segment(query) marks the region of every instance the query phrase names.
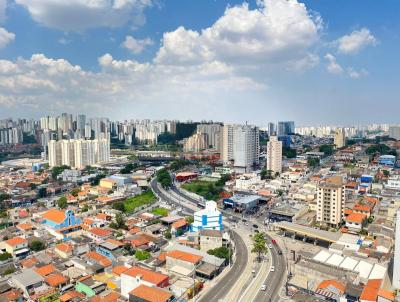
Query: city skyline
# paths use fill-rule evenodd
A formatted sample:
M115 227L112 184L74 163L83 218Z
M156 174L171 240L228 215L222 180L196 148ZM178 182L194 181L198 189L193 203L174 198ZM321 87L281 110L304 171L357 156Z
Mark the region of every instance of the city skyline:
M76 8L66 3L43 0L33 2L24 0L0 1L0 118L24 116L38 118L63 112L82 113L122 120L136 117L156 119L208 119L264 125L271 120L294 120L299 125L389 123L399 123L396 113L399 109L397 81L399 43L397 34L400 24L395 13L400 7L396 1L388 1L383 5L374 1L339 1L324 3L309 0L305 1L210 1L180 3L176 1L90 1L76 1ZM376 110L377 106L391 110Z

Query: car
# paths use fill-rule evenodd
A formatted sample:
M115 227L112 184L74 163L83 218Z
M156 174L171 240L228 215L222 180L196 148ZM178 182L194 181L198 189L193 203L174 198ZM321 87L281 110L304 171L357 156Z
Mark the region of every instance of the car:
M271 266L270 271L273 272L275 271L275 267L273 266Z
M272 239L272 243L276 245L277 243L275 239Z
M265 291L267 287L266 284L263 284L260 289L261 291Z
M253 228L258 228L258 225L257 224L253 224Z
M259 233L259 230L255 229L257 230L254 230L254 233Z
M243 223L247 226L250 224L247 222Z
M278 250L278 254L281 255L282 255L282 251L280 250Z
M268 248L271 249L273 248L272 244L268 244Z

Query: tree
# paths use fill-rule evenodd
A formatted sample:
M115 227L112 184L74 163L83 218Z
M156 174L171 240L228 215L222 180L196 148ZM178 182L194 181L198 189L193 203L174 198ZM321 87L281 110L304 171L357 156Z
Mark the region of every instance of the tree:
M42 241L38 240L33 240L30 245L31 250L36 251L36 252L39 251L43 250L45 248L45 244Z
M169 240L170 239L172 238L172 234L170 230L168 229L165 233L165 238Z
M66 209L68 205L67 203L67 199L64 195L63 197L60 197L57 202L58 207L61 209Z
M1 254L0 255L0 261L4 261L13 257L12 256L10 253L6 252L5 252Z
M208 254L213 255L219 258L223 259L227 262L229 261L229 257L232 256L232 252L227 247L223 246L221 247L220 247L213 249L207 251Z
M158 183L160 183L163 188L167 188L171 187L172 183L172 179L168 171L165 168L160 170L156 172L156 179Z
M192 216L187 216L185 219L188 224L190 224L194 222L194 217Z
M296 150L289 147L283 147L282 152L283 156L287 157L288 158L295 158L297 156L297 152Z
M332 155L334 151L334 145L328 144L324 144L319 147L319 152L323 152L326 156Z
M82 208L81 210L83 214L83 212L88 212L89 208L89 207L86 203Z
M65 170L70 169L70 167L66 165L61 165L63 166L57 166L52 168L51 174L53 179L57 179L57 176L63 172Z
M138 261L143 261L148 259L149 257L150 259L150 253L147 251L138 250L135 252L135 256Z
M47 189L44 187L40 187L37 192L37 194L38 198L42 198L46 196L47 192Z
M320 163L320 159L318 158L310 157L307 159L307 163L308 167L313 168L317 167Z
M385 177L387 177L391 174L390 173L388 170L384 170L382 171Z
M271 170L263 169L260 173L261 179L272 179L273 177L273 171Z
M74 196L75 197L77 197L79 192L80 192L80 188L75 188L71 190L70 194Z
M123 202L117 202L113 203L113 209L123 212L125 212L126 211L125 206Z
M118 226L118 228L122 229L126 229L127 227L125 223L125 220L122 214L121 213L117 213L119 214L116 214L116 218L115 218L117 226Z
M259 232L261 233L257 233L252 237L253 243L253 247L251 251L252 252L257 254L257 257L258 261L261 261L262 257L266 252L267 254L268 249L266 244L265 235L263 232Z

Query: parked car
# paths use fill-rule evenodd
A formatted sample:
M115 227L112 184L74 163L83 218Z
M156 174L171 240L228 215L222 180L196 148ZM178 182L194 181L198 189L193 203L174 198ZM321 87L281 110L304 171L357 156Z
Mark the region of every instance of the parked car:
M273 266L272 265L270 271L273 272L275 271L275 267Z
M266 284L263 284L260 289L261 291L265 291L267 287Z

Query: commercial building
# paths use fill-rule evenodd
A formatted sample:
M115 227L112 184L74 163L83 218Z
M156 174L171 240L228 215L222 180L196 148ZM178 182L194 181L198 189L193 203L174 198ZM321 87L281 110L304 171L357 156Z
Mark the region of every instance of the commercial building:
M252 170L254 166L259 164L259 128L249 125L224 125L223 130L222 161L223 159L224 164L232 164L238 172L248 172Z
M269 170L273 171L275 173L282 173L282 142L278 140L279 139L275 136L271 136L269 141L267 144L267 154L266 165L266 169Z
M202 230L223 230L222 220L222 216L221 212L217 208L217 204L213 201L207 201L206 204L205 209L203 209L194 213L194 222L191 224L190 229L191 231L196 232Z
M383 155L379 157L378 161L379 165L385 166L388 167L394 167L396 163L396 156L392 155Z
M337 148L341 148L345 146L346 145L346 141L345 132L343 128L337 128L334 135L334 144L336 147Z
M223 201L224 206L227 207L231 207L241 212L243 211L247 211L253 209L258 206L260 200L260 196L256 195L241 195L237 194L229 198L225 198Z
M295 133L295 125L294 121L279 121L278 124L277 135L279 136L283 136L293 134Z
M98 163L107 162L110 160L110 143L108 139L85 140L81 139L79 140L64 140L58 141L52 140L48 143L49 165L51 167L63 165L67 165L73 168L82 169L89 165L93 165Z
M337 227L341 222L343 217L343 213L345 204L345 188L342 177L338 176L334 176L329 178L322 182L318 184L317 191L317 222L328 225Z

